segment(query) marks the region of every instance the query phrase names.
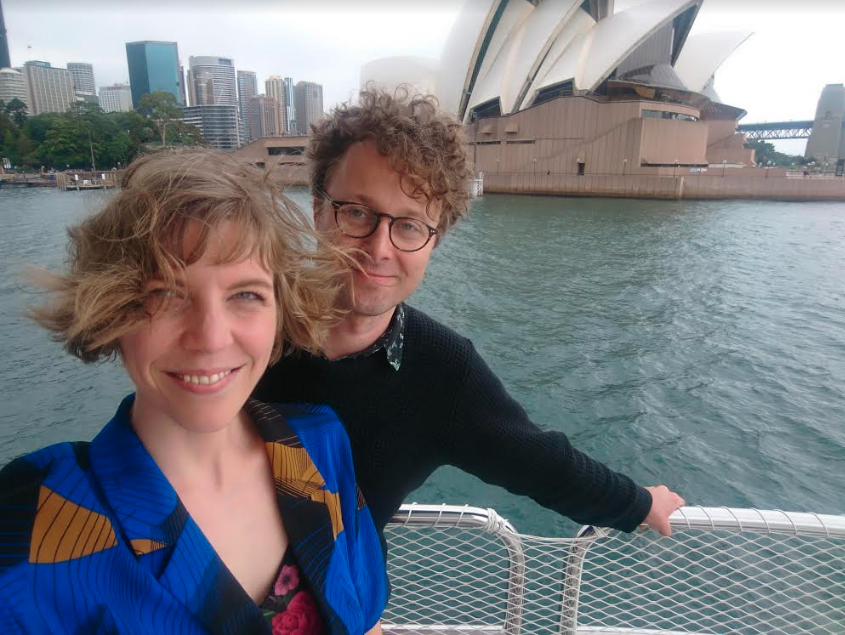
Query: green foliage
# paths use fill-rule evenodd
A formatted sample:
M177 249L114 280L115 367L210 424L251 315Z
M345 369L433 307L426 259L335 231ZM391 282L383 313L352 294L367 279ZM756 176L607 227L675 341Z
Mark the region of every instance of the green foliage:
M151 143L196 145L203 143L198 129L181 121L182 113L172 94L163 91L143 96L140 111L106 113L96 104L88 102L77 102L66 112L28 116L25 104L14 98L7 105L0 100L0 157L6 157L16 168L31 169L91 169L93 163L97 170L107 170L128 165L144 146Z
M784 154L776 151L773 144L761 140L747 141L745 145L746 149L755 149L755 161L758 166L767 166L770 161L772 166L785 167L793 167L806 164L806 160L802 156Z
M79 123L66 119L60 119L47 131L45 141L38 147L37 158L41 164L52 166L60 169L65 167L76 168L90 167L90 160L86 160L83 141L87 141L87 135L83 134Z
M183 114L177 103L174 95L166 91L156 91L142 96L138 105L137 110L155 124L161 139L161 144L166 147L168 128L173 132L180 125Z
M3 105L3 112L10 117L17 127L21 127L27 119L28 113L28 108L24 102L17 98L13 98L9 103Z

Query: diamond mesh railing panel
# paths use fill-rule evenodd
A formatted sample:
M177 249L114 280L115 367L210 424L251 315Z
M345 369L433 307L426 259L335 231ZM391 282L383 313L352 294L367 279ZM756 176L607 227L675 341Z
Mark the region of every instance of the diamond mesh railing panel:
M679 530L669 539L657 539L651 535L640 534L632 536L618 533L595 541L586 555L580 593L578 624L585 626L699 633L787 634L820 633L845 634L845 542L817 536L796 536L720 530L711 531Z
M808 633L845 634L845 518L747 510L716 510L709 508L686 508L672 517L673 537L663 539L653 532L582 531L580 538L544 538L520 535L489 509L417 506L385 531L389 546L388 570L393 594L382 621L386 631L409 633L505 633L509 635L543 633L686 633L770 635Z
M508 584L510 569L509 553L494 535L466 529L436 529L414 528L399 532L390 532L388 571L392 590L391 601L382 620L387 623L425 627L440 625L464 626L479 630L503 631L508 618Z

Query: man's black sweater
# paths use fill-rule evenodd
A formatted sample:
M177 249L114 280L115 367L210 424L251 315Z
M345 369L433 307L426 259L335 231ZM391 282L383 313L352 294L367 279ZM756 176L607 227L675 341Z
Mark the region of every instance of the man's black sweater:
M350 437L357 479L380 531L409 495L439 467L447 463L516 494L528 496L540 504L579 522L632 531L644 520L651 506L651 495L627 477L613 471L572 447L564 433L540 430L508 393L474 348L471 342L419 311L407 307L401 368L395 370L381 353L331 361L302 353L287 357L267 371L255 393L264 402L306 402L331 405L345 426Z

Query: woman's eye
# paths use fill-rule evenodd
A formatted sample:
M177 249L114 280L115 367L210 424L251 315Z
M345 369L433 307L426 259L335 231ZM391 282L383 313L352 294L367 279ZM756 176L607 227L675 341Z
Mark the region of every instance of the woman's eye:
M233 299L237 300L248 301L265 302L266 298L262 294L250 291L242 291L234 294Z
M184 293L177 290L164 287L150 289L147 293L147 307L153 312L166 311L170 312L182 309L186 305L187 299Z

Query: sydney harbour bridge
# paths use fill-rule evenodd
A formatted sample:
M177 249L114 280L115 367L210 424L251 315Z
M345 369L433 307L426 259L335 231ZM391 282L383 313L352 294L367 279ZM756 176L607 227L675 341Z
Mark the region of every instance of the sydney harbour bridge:
M767 141L772 140L797 139L809 139L812 133L814 120L807 120L805 121L797 121L775 122L741 124L737 127L738 132L747 133L748 141L761 140Z

